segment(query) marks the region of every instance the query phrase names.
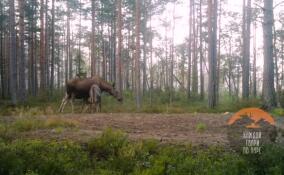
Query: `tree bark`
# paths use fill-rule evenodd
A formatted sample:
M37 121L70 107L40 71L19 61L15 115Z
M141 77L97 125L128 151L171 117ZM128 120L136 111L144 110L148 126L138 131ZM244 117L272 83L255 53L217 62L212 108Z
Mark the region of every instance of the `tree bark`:
M216 56L217 58L217 47L216 49L217 41L217 0L208 0L208 13L209 21L208 19L209 45L208 49L209 67L209 74L208 93L208 102L209 108L215 108L217 104L217 78L216 73L217 61Z
M117 39L116 56L116 85L117 89L121 94L122 92L122 69L121 60L122 42L122 13L121 0L117 0L117 19L116 23L117 27L116 26L117 32L116 31Z
M192 23L192 12L193 0L190 0L189 11L189 33L188 50L188 68L187 85L187 97L190 98L191 96L191 62L192 56L191 58L192 46L192 26L193 28Z
M54 72L55 56L55 31L54 27L55 23L55 16L54 1L56 0L52 0L52 16L51 33L51 69L50 86L51 95L53 92L54 85L54 81L55 75L54 77L55 72Z
M199 25L200 29L199 30L200 44L199 48L200 60L200 97L202 101L204 98L204 81L203 64L203 46L202 42L203 44L202 29L202 0L200 0L199 9L200 7L199 16Z
M274 83L274 72L273 51L273 42L272 28L274 20L273 17L273 0L264 0L264 6L263 27L263 39L264 43L263 47L264 51L264 57L263 78L263 94L264 104L266 108L270 109L276 106L275 92Z
M95 30L96 26L95 19L95 9L96 3L95 5L95 0L91 0L92 8L92 33L91 38L92 36L91 41L91 74L93 77L96 73L96 57L95 59L96 55L95 55L96 53L96 48L95 44L96 46L95 39Z
M246 6L246 0L243 0L243 51L242 70L242 95L243 99L248 99L249 97L249 86L250 72L249 74L250 66L250 35L251 17L251 0L248 0Z
M198 94L198 69L197 52L197 40L196 23L196 16L195 9L195 5L193 2L192 7L192 16L193 22L192 20L193 38L193 50L192 48L193 54L192 53L193 57L192 72L192 92L193 96L197 96Z
M136 96L136 103L137 109L140 109L141 107L141 97L140 92L141 94L140 85L140 20L141 22L140 13L140 0L136 0L135 24L136 28L135 29L136 45L135 49L135 72Z
M40 75L41 79L40 80L40 86L41 90L45 90L46 84L46 73L45 68L46 62L45 55L46 57L45 50L45 41L44 18L44 0L40 0Z
M16 55L16 43L15 18L15 9L14 4L15 6L14 0L9 0L9 29L10 33L9 52L10 57L9 66L9 71L10 93L11 101L13 105L16 105L17 101L16 83L17 79L16 64L17 64Z
M25 53L25 47L24 43L25 37L24 31L25 33L25 26L24 22L25 10L24 12L25 6L25 1L21 0L18 0L19 8L19 30L20 50L19 75L19 99L22 103L23 102L26 100L26 84L25 65L25 58L26 60Z

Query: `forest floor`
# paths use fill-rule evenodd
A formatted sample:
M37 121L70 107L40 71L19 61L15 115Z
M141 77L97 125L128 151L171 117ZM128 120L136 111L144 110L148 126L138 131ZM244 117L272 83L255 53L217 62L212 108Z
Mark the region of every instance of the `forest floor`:
M76 123L76 127L68 128L47 128L22 132L16 137L39 139L43 138L49 140L70 140L84 142L101 134L105 129L110 128L123 131L123 132L127 133L128 137L133 140L148 139L155 139L165 143L175 143L199 145L219 145L224 146L228 145L226 123L231 114L227 113L221 114L208 114L204 113L182 114L156 114L134 113L99 113L95 114L69 114L49 116L41 116L46 120L54 117L72 121L74 123ZM284 127L284 122L283 118L277 118L277 126L283 129Z

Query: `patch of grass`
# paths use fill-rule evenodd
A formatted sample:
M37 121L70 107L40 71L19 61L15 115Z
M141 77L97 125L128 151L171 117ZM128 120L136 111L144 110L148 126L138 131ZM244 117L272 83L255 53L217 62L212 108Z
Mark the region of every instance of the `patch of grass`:
M74 128L78 126L80 124L76 121L71 119L67 119L60 117L48 117L47 119L34 117L18 117L20 118L16 118L16 120L8 126L9 128L14 130L18 132L22 132L35 130L42 129L65 128Z
M257 107L261 106L261 100L257 98L253 99L246 100L242 100L236 97L230 96L227 94L221 94L219 100L219 105L214 109L208 108L207 99L201 100L199 96L195 96L188 99L186 93L181 91L173 93L173 99L170 104L169 91L164 91L154 90L152 94L152 104L150 104L150 95L147 91L141 99L141 109L137 109L135 101L135 95L130 91L125 90L123 95L124 99L123 103L118 102L115 98L103 92L102 101L102 111L107 113L116 112L130 113L134 112L157 113L192 113L196 112L203 113L214 113L235 112L243 108L248 107ZM42 94L42 96L36 97L29 97L28 101L23 104L19 104L16 108L5 104L0 108L0 115L36 116L37 115L52 115L58 113L58 109L61 102L61 98L63 97L63 91L59 90L54 92L53 96ZM81 100L76 100L74 104L75 112L81 112L81 105L83 104ZM64 110L65 113L71 113L71 105L67 104Z
M196 126L196 131L199 132L204 132L206 129L207 128L205 124L203 123L198 123Z
M51 117L47 118L44 122L44 127L49 128L56 128L60 127L65 128L72 128L77 127L79 123L76 121L71 119L67 119L60 117Z
M21 132L35 130L42 128L44 128L44 121L36 118L26 117L22 117L18 119L12 124L12 128L16 130L17 131Z
M38 140L15 140L11 142L0 139L0 174L12 174L23 175L27 174L32 175L37 174L46 175L53 174L67 175L115 174L152 175L162 175L167 174L176 175L187 174L198 175L202 174L211 175L221 174L238 175L248 175L283 174L284 170L284 148L276 145L269 145L263 148L262 154L251 156L237 154L221 147L194 147L190 145L182 146L183 145L161 144L155 140L150 140L130 141L125 133L119 131L107 129L98 137L91 140L86 144L81 144L68 141L63 141L59 142L53 141L49 142Z
M272 115L279 116L284 116L284 108L276 108L271 111Z

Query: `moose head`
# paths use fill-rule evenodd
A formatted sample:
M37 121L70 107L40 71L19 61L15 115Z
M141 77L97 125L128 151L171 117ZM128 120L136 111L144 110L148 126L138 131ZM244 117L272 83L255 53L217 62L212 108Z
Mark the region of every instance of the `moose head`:
M112 83L112 89L111 94L120 102L124 101L123 100L122 94L116 89L115 83Z

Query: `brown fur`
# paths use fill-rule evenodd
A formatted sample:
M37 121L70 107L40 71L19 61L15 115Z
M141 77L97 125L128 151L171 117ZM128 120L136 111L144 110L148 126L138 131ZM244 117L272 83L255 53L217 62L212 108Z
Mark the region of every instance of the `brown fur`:
M97 76L93 76L95 77L80 79L82 78L75 78L68 81L67 80L66 87L66 94L61 103L59 110L61 112L63 111L64 107L69 100L71 100L72 110L73 112L73 104L72 102L74 98L78 99L82 99L86 101L87 101L89 97L89 93L90 89L93 84L97 84L101 90L102 92L106 92L115 97L118 101L122 101L123 99L121 94L116 90L115 90L114 86Z

